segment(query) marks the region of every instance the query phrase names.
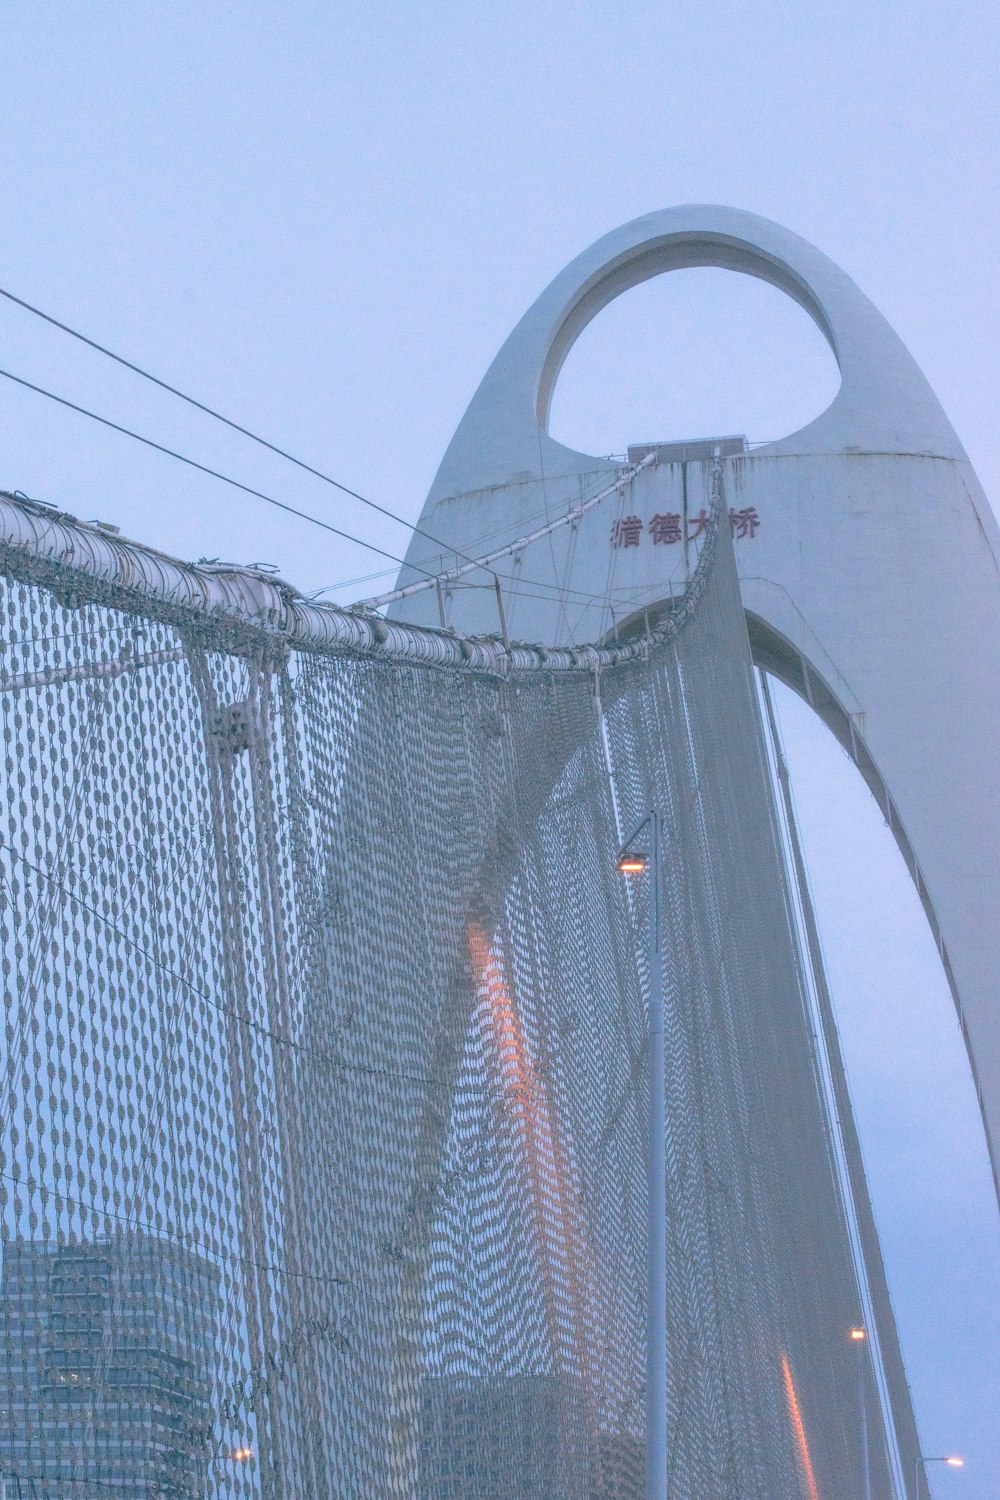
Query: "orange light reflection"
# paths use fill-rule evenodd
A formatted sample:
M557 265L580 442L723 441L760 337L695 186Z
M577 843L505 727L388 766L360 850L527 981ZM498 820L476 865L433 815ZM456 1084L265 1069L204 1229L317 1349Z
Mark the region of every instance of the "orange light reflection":
M811 1460L807 1438L788 1357L782 1354L782 1366L787 1404L798 1453L802 1474L809 1500L819 1500L819 1495Z
M546 1319L552 1351L562 1372L582 1378L588 1406L592 1405L599 1360L594 1325L596 1269L587 1241L583 1216L577 1205L571 1147L561 1139L561 1131L549 1103L546 1082L535 1068L515 1001L504 976L502 964L479 927L470 924L468 942L477 991L485 1002L493 1046L493 1061L528 1178L527 1191L539 1253Z

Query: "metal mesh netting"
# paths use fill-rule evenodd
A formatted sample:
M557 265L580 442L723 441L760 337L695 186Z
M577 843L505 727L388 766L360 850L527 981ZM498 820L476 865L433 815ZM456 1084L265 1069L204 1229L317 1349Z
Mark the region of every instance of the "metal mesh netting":
M856 1366L844 1332L858 1316L858 1294L820 1094L732 558L724 544L691 622L636 663L594 674L426 669L392 659L290 649L280 636L118 603L12 567L2 585L0 936L6 998L1 1134L0 1465L9 1493L55 1497L403 1497L407 1500L634 1500L643 1492L645 1207L644 884L625 885L614 867L619 829L655 802L665 817L671 1496L814 1499L860 1493ZM872 1493L892 1494L883 1432L872 1432Z

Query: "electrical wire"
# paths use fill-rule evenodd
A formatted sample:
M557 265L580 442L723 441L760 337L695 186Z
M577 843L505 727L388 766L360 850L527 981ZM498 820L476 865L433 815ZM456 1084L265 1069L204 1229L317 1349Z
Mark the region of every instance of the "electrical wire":
M562 591L580 601L601 603L606 601L604 594L566 587L558 583L528 576L502 573L493 568L483 568L502 584L518 585L523 582L539 588L555 592ZM380 569L367 574L339 580L310 591L308 598L317 600L324 594L342 590L390 576L392 570ZM465 545L476 552L492 540L509 532L509 523L475 535ZM466 589L489 588L489 584L442 578L443 585L448 589ZM522 519L527 522L546 516L548 511L537 511ZM583 495L583 503L590 499L592 495ZM448 548L456 556L464 555ZM510 592L518 592L513 586Z
M213 419L396 523L464 562L479 561L382 505L365 496L237 422L6 289L0 287L0 296ZM403 559L338 528L201 464L8 372L0 370L1 375L155 449L301 518L305 519L343 538L359 544L399 565L408 565L426 577L436 576L424 566ZM313 599L342 585L330 585L311 593ZM525 579L536 587L560 589L543 581Z
M451 545L434 536L416 524L407 520L396 513L345 485L331 476L300 459L256 433L231 419L204 403L191 396L66 324L7 290L0 287L0 296L25 310L97 352L101 354L179 399L304 471L339 490L357 501L410 530L414 535L418 535L447 552L459 557L467 563L474 560ZM378 548L371 548L396 562L404 561ZM434 576L421 566L411 563L415 570L422 573L427 577ZM345 538L348 534L328 525L327 530L332 530ZM298 515L305 515L286 505L284 508ZM350 537L349 539L357 541L361 539ZM251 489L248 493L259 494ZM326 523L317 521L316 524L323 525ZM116 423L105 424L114 427ZM282 502L270 501L276 505ZM126 430L118 427L119 432ZM8 376L14 380L18 377ZM160 449L166 453L170 450ZM205 470L211 474L215 471ZM28 387L32 389L40 389L36 387ZM316 520L307 516L304 518ZM155 448L160 445L152 444ZM42 394L51 394L43 391Z
M321 471L302 461L264 438L106 347L7 290L0 287L0 296L20 307L193 407L355 499L406 526L411 525L402 518Z
M505 594L514 597L529 597L549 601L553 594L565 593L568 599L579 604L602 604L606 602L605 595L591 591L563 587L557 583L524 575L495 572L491 570L493 578L501 584ZM309 599L318 599L320 595L353 587L359 584L387 576L389 569L324 586L308 595ZM485 582L477 583L461 580L449 581L444 585L447 592L492 591L495 584ZM623 591L621 602L627 602L628 594ZM547 592L533 592L539 590Z
M404 559L325 521L235 479L109 419L6 370L0 368L0 375L14 383L95 421L150 448L280 509L312 523L323 529L401 565ZM434 576L418 565L410 564L428 577Z
M435 576L423 566L406 560L335 526L189 457L0 367L0 376L138 442L239 490L320 527L337 536L361 546L401 566L407 565L428 578ZM543 599L545 595L531 594L519 586L523 582L542 589L556 590L560 587L537 579L517 579L512 575L495 575L502 582L511 586L510 593ZM575 590L568 590L581 601L596 602L598 596ZM310 598L346 586L334 584L315 591ZM458 557L466 556L453 547L446 547L447 551ZM429 538L428 533L412 527L415 533ZM0 295L10 296L0 288ZM383 576L379 572L368 577ZM477 559L467 558L471 563Z

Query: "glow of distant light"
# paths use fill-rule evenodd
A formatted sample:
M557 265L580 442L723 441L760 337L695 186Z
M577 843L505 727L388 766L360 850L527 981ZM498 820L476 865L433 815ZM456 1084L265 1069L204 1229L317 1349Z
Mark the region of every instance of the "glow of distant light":
M807 1438L792 1374L787 1356L782 1355L782 1366L788 1411L797 1447L802 1473L810 1500L819 1500L819 1494L812 1465Z
M563 1368L583 1376L587 1401L593 1405L591 1385L595 1377L592 1320L597 1271L587 1241L584 1222L575 1198L571 1143L550 1106L545 1078L535 1068L514 995L504 976L503 966L480 927L471 923L468 930L469 951L478 994L485 1007L492 1042L493 1060L506 1102L509 1121L522 1152L528 1178L527 1199L534 1221L540 1255L544 1305L553 1352Z

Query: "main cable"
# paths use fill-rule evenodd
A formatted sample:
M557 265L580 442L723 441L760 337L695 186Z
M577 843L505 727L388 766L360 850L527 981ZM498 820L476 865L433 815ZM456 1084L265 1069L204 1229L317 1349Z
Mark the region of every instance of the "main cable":
M325 530L378 554L397 564L404 565L404 559L272 496L254 488L109 419L6 370L0 368L0 376L97 422L150 448L263 501L320 527ZM409 564L429 578L435 576L416 564Z
M467 562L474 561L470 557L384 506L363 495L202 402L184 392L4 288L0 288L0 296L18 306L198 410L311 475L330 485L437 546ZM433 576L425 568L409 564L428 577ZM382 551L384 556L401 563L405 561ZM286 506L296 514L304 514Z
M293 506L229 476L53 392L0 367L0 376L115 431L243 492L307 521L335 535L365 548L400 566L409 566L429 580L437 576L422 565L404 559ZM512 586L511 592L528 597L544 598L519 587L522 582L544 589L555 590L558 586L539 580L492 573L493 578ZM570 588L569 592L579 601L595 602L599 596ZM316 598L321 594L341 588L347 584L330 584L312 592L308 597ZM452 555L465 558L465 554L449 546ZM366 581L383 575L376 573L355 581ZM430 535L413 526L414 531L424 536ZM469 557L466 561L479 565L479 560Z
M326 474L316 469L231 419L78 331L5 289L0 288L1 296L169 393L300 468L407 527L410 523Z
M0 286L0 296L227 427L398 524L467 564L477 564L478 560L386 507L361 494L237 422L6 289ZM1 375L130 437L301 518L308 520L340 537L357 543L401 566L410 566L427 579L437 576L423 565L407 561L336 527L182 455L6 371L0 370ZM315 591L311 598L327 592L325 588Z

